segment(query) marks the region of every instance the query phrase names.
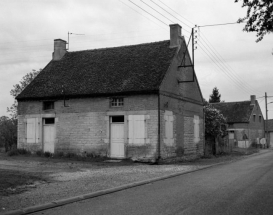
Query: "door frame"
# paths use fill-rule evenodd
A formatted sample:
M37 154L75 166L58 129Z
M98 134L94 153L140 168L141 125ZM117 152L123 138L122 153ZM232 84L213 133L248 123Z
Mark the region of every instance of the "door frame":
M57 118L55 117L45 117L43 118L42 119L42 146L43 152L45 152L45 148L44 135L45 135L44 132L44 127L47 126L51 126L54 127L54 139L53 143L54 145L53 149L54 147L54 152L52 153L55 153L56 146L55 142L56 136L56 122ZM48 124L46 125L45 122L46 119L50 119L48 118L54 118L54 123L50 124Z
M125 141L127 137L126 132L127 129L126 128L127 122L126 124L126 119L125 115L113 115L109 116L109 143L110 143L109 145L110 157L115 158L121 159L126 158ZM122 124L123 126L124 137L123 146L124 144L123 152L124 156L122 157L113 157L112 154L112 143L111 139L112 135L112 124ZM117 117L119 116L123 116L124 119L123 122L112 122L113 117Z

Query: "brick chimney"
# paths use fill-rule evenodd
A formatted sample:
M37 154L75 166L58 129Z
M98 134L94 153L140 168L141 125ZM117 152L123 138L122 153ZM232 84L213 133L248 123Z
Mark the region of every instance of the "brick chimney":
M170 27L170 48L180 46L182 42L181 33L181 29L182 27L178 24L173 24L169 25Z
M256 97L256 95L251 95L250 97L251 105L255 105Z
M68 43L64 40L60 39L55 39L54 42L54 51L52 55L53 60L59 60L65 55L66 51L66 43Z

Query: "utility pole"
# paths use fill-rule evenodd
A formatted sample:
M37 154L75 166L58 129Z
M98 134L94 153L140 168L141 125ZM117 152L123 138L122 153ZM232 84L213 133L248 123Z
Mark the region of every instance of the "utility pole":
M194 72L194 28L192 28L192 58L193 70Z
M266 115L265 130L265 135L267 146L268 147L269 146L268 139L268 130L267 132L268 124L268 116L267 101L267 92L265 92L265 101Z

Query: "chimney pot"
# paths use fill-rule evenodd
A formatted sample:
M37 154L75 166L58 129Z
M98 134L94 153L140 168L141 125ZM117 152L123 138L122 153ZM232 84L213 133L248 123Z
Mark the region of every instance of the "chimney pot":
M251 105L255 105L256 97L256 95L251 95L250 97Z
M173 24L169 25L170 27L170 46L171 48L174 47L180 46L182 41L181 38L181 29L182 27L178 24Z
M59 39L55 39L54 41L54 45L53 60L59 60L65 55L66 51L66 46L67 42L65 40Z

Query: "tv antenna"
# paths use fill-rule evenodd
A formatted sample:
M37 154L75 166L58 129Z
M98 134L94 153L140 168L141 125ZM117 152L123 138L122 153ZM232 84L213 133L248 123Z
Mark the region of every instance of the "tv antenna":
M69 50L69 35L73 35L71 34L76 35L81 35L79 36L84 35L86 34L78 34L70 32L68 32L68 41L67 46L68 44L67 50Z

